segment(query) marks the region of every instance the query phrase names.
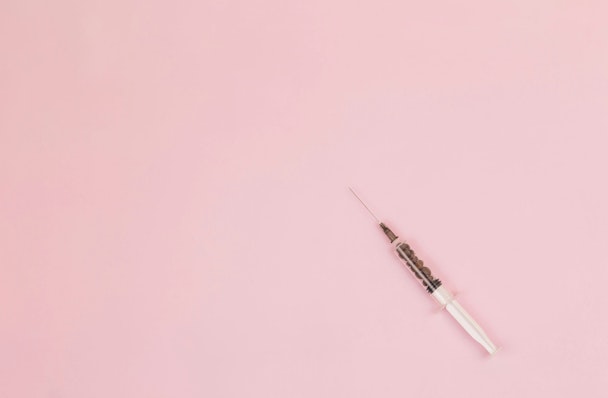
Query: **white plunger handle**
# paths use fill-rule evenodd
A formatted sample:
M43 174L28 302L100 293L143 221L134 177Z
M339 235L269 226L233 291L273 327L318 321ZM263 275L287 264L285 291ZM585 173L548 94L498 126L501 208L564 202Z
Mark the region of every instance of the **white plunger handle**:
M447 310L450 314L465 330L472 337L487 350L490 354L494 354L497 350L496 346L489 338L480 326L462 306L455 300L453 295L446 289L442 286L440 286L431 294L441 306Z

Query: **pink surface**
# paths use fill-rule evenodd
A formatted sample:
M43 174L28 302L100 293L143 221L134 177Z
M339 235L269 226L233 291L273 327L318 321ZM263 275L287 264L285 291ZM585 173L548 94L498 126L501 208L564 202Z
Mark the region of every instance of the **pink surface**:
M349 1L42 1L4 0L0 10L0 397L149 397L608 397L607 241L608 7L606 1L425 2ZM347 189L352 184L369 203L416 251L504 348L491 360L431 300L393 257L381 233Z

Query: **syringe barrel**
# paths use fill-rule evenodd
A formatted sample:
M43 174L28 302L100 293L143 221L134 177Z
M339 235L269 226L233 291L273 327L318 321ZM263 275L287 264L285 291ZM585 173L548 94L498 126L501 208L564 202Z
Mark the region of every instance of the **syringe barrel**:
M411 248L406 242L397 240L394 244L395 252L397 256L400 260L421 283L425 287L428 292L432 294L435 290L441 286L441 280L434 278L430 269L424 265L423 261L419 259Z

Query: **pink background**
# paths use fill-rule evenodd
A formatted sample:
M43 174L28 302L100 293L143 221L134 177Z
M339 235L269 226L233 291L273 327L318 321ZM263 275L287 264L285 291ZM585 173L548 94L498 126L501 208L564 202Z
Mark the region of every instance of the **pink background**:
M284 1L2 0L0 14L0 396L9 398L156 397L608 397L608 345L606 240L608 235L607 147L608 143L608 4L604 1ZM432 302L395 259L379 230L346 188L352 184L369 203L416 251L504 348L491 360Z

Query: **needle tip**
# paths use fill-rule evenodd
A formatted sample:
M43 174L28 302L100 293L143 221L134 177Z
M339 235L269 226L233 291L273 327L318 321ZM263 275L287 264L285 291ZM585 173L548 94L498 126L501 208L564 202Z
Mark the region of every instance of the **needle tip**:
M370 209L365 203L354 190L352 187L348 186L348 188L351 192L361 203L375 220L380 224L381 223L379 219Z

